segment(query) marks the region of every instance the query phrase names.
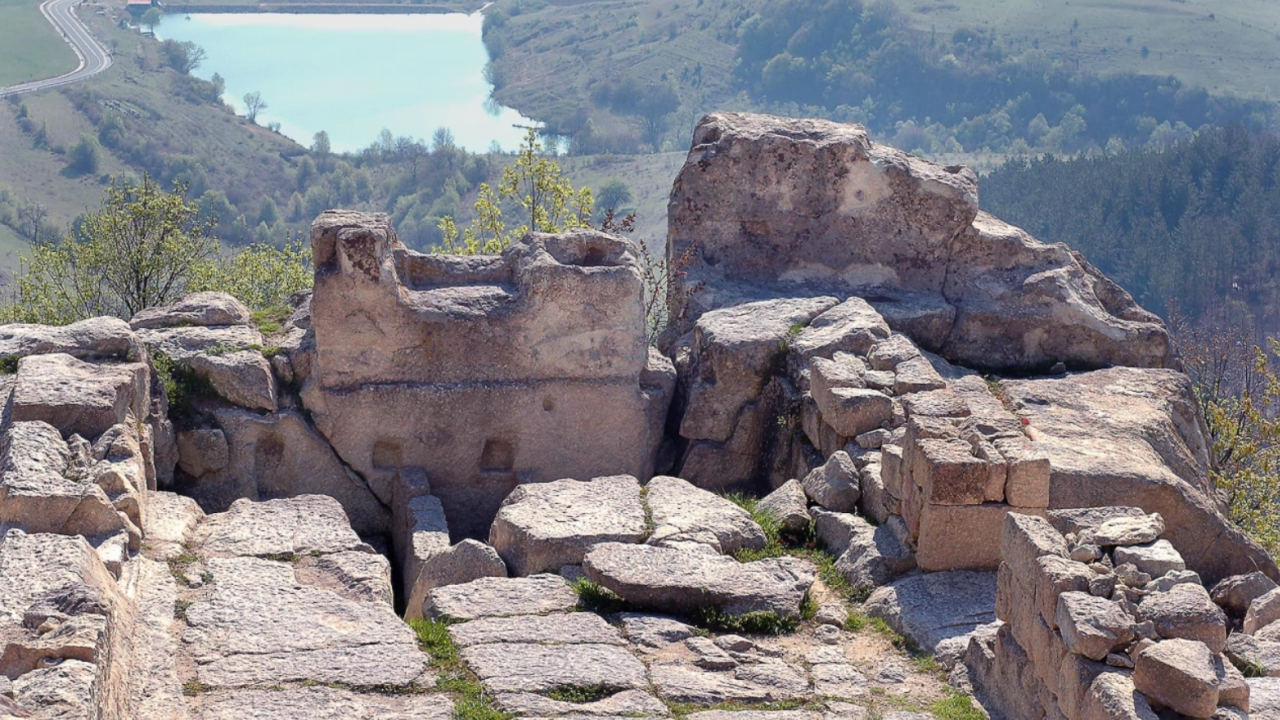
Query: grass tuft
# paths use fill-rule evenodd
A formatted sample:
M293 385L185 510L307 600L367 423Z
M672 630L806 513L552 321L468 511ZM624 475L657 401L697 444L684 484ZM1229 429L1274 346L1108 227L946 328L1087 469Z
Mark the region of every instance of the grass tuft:
M783 617L771 611L761 611L735 615L729 614L713 607L703 607L695 611L690 618L694 624L706 629L719 632L776 635L794 632L799 625L800 619L796 617Z
M264 559L272 561L296 564L303 560L300 554L292 552L285 552L283 553L272 553L261 556Z
M976 707L969 696L950 690L947 697L936 701L930 706L929 710L936 720L985 720L986 716L981 710Z
M198 678L193 678L182 684L182 691L184 696L192 697L209 691L213 688L199 681Z
M289 319L293 313L293 309L287 305L282 305L274 307L255 311L251 313L251 320L261 333L268 336L278 332Z
M187 621L187 611L192 604L192 601L181 599L177 599L174 603L174 618L178 620Z
M454 701L454 720L510 720L512 714L504 713L493 707L490 698L477 678L464 666L448 631L448 623L422 619L410 621L410 625L415 631L421 649L429 655L431 666L438 671L437 689L452 694Z
M611 591L599 584L583 576L574 581L571 586L579 598L579 606L583 609L602 614L609 614L619 612L623 612L634 609L631 605Z

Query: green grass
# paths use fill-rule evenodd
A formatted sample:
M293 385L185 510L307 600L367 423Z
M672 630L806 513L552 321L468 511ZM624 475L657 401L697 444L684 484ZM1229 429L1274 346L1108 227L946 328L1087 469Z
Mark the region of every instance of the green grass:
M774 612L766 611L751 612L742 614L727 614L714 607L704 607L695 611L689 619L700 627L717 632L776 635L794 632L799 625L802 617L783 617Z
M975 706L970 697L950 690L947 697L936 701L930 705L929 710L937 720L985 720L986 716L982 711Z
M632 606L614 593L601 585L587 578L583 577L574 581L571 586L579 598L579 605L581 609L602 614L608 614L633 610Z
M193 603L190 601L183 599L177 599L174 603L174 618L185 622L187 619L187 611Z
M493 707L490 698L476 677L464 666L448 631L448 623L425 620L412 620L410 624L417 636L421 649L429 655L431 666L438 671L437 689L452 694L454 701L454 720L509 720L512 716Z
M279 331L292 315L293 309L285 304L277 307L254 311L252 315L252 323L265 335L271 335Z
M39 11L40 0L0 0L0 87L30 80L51 78L74 69L78 63L75 54L54 28Z
M201 682L196 678L192 678L184 683L182 686L183 695L191 697L210 691L211 687Z

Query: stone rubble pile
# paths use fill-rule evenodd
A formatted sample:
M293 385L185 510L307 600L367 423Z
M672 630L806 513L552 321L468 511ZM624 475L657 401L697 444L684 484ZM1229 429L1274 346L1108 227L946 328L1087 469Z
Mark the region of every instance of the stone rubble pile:
M1164 518L1128 506L1050 512L1048 518L1010 513L1003 522L995 611L1000 622L993 631L971 639L964 660L988 709L1012 720L1062 717L1071 720L1154 720L1159 712L1194 718L1271 717L1280 710L1267 696L1270 681L1244 678L1228 648L1228 631L1242 607L1265 607L1264 595L1247 598L1267 585L1256 576L1238 576L1224 580L1210 593L1168 540ZM1250 702L1255 685L1263 689L1260 703ZM1232 621L1220 603L1237 615Z

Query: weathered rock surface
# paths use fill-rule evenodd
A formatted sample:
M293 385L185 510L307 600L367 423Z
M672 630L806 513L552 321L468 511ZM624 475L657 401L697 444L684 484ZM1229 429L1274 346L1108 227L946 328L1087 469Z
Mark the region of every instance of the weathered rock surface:
M568 479L517 487L504 501L490 530L489 542L497 551L513 575L522 576L556 570L563 565L580 564L585 553L600 542L639 542L646 534L645 511L641 501L640 484L633 476L600 477L587 482Z
M1211 589L1211 599L1229 613L1237 617L1244 617L1253 601L1278 587L1274 581L1261 572L1256 571L1243 575L1238 575L1225 578Z
M924 651L942 656L953 662L963 652L969 637L978 627L995 621L995 574L986 572L951 571L907 576L874 591L865 603L864 609L868 614L882 618L897 631L910 638Z
M1117 603L1082 592L1066 592L1058 596L1056 615L1056 623L1068 650L1096 661L1103 661L1113 650L1128 644L1134 637L1134 620Z
M9 411L12 422L44 421L68 435L78 434L86 438L97 438L115 425L145 419L149 413L150 402L147 366L141 363L101 364L87 363L65 353L26 356L19 361Z
M811 519L808 510L808 499L803 487L797 480L790 480L760 500L757 505L757 510L775 519L783 530L793 532L800 531L807 527Z
M443 694L409 694L397 696L353 692L348 690L324 687L309 687L280 690L253 690L219 691L210 693L201 705L200 720L293 720L298 717L313 720L396 720L401 718L419 720L449 720L453 715L453 702Z
M1001 381L1006 401L1028 420L1028 429L1036 445L1049 456L1052 467L1051 509L1139 505L1147 513L1160 513L1167 528L1163 536L1177 548L1189 567L1211 583L1227 576L1260 570L1272 577L1280 577L1272 560L1219 512L1209 486L1206 447L1187 376L1170 370L1115 368L1048 379Z
M1207 591L1199 584L1184 583L1176 585L1166 592L1157 592L1147 595L1138 606L1139 618L1153 622L1157 633L1164 638L1181 638L1203 642L1215 654L1222 652L1227 644L1227 627L1226 618L1222 612L1211 600Z
M857 515L814 510L814 516L816 533L828 551L837 558L835 566L845 577L853 588L867 593L875 588L888 583L898 576L914 570L916 566L914 554L911 550L900 518L892 518L885 525L873 526Z
M1211 652L1203 643L1188 640L1174 639L1159 641L1136 655L1134 681L1136 689L1161 704L1192 718L1210 718L1218 705L1218 681Z
M856 465L845 451L836 451L822 466L811 471L802 481L805 492L815 503L830 511L849 513L855 511L860 497L860 480Z
M1138 570L1156 578L1171 572L1184 570L1186 566L1182 557L1168 540L1158 540L1147 544L1117 547L1112 555L1117 564L1132 563Z
M0 326L0 357L8 358L47 354L64 353L83 360L95 360L108 359L132 361L141 361L144 357L135 335L124 321L113 317L97 317L62 326L53 326L26 324L15 324Z
M588 577L632 604L660 611L687 614L706 608L713 608L731 615L770 611L783 619L798 616L801 601L815 578L811 563L795 558L775 558L745 563L701 549L606 543L597 546L587 553L583 565Z
M741 549L757 549L765 546L766 538L763 531L746 510L721 496L694 486L689 482L679 478L661 476L651 479L646 487L645 500L655 527L648 541L651 544L694 543L706 545L721 553L729 554Z
M544 692L566 687L600 687L613 690L640 689L649 685L645 666L629 652L615 645L587 644L545 644L512 642L514 643L482 644L462 649L460 655L491 692Z
M204 555L210 557L242 557L299 556L340 552L350 550L373 552L352 529L340 505L332 498L320 495L306 495L288 499L255 502L247 500L236 501L227 512L207 516L196 531L197 541Z
M977 176L963 167L942 168L870 141L863 127L814 120L797 120L737 113L715 113L702 119L696 128L689 157L673 188L668 236L668 257L679 257L695 245L699 252L682 285L703 287L681 310L693 321L710 309L735 304L753 288L758 292L795 292L798 288L888 298L875 304L882 314L952 360L991 368L1040 368L1058 362L1095 367L1116 364L1164 366L1171 355L1168 336L1158 319L1137 307L1129 296L1066 247L1045 245L977 209ZM933 323L898 319L928 316L905 308L949 305L947 332L932 332Z
M311 241L317 280L309 307L314 349L302 398L320 430L344 461L377 488L377 480L405 467L422 468L445 507L455 539L484 537L503 499L519 484L625 473L644 478L651 477L675 380L669 361L649 353L639 260L627 240L585 230L556 235L532 234L511 245L501 256L465 257L416 253L400 243L386 216L335 211L323 213L313 225ZM471 441L459 442L458 428L470 428Z
M193 326L250 325L252 318L251 313L239 300L225 293L215 292L199 292L187 295L172 305L147 308L136 313L128 324L133 330Z
M424 615L433 619L464 621L490 617L502 617L520 615L536 615L573 609L578 603L577 596L563 578L556 575L537 575L523 578L481 578L468 583L435 588L428 593Z
M58 430L44 422L13 422L0 437L0 527L18 528L31 533L56 533L99 538L129 529L131 521L114 507L111 497L90 477L76 477L82 473L88 475L88 468L72 468L72 454ZM122 494L138 495L138 488L124 486Z

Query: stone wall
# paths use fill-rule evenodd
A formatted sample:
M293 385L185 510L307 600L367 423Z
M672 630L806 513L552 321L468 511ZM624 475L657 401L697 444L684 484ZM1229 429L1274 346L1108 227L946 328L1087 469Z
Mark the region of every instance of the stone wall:
M410 251L399 242L386 217L329 211L316 220L311 236L317 277L309 312L315 347L302 397L317 426L343 460L365 478L383 503L392 503L392 482L401 467L421 468L443 504L455 536L482 537L503 498L519 484L621 473L651 476L675 376L669 361L648 348L638 260L628 242L594 231L528 236L497 257L431 256Z
M1167 710L1191 718L1229 717L1249 711L1250 685L1223 653L1227 646L1228 619L1167 539L1165 522L1159 514L1148 515L1135 508L1112 507L1051 512L1048 519L1012 513L1003 522L995 614L1003 623L993 635L972 638L965 660L983 698L994 715L1016 720L1063 718L1069 720L1154 719L1157 711Z

